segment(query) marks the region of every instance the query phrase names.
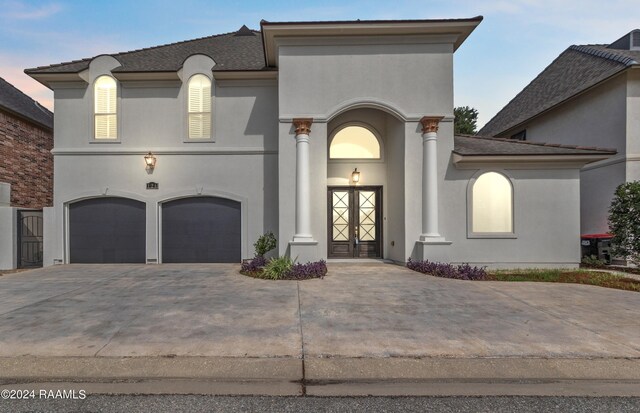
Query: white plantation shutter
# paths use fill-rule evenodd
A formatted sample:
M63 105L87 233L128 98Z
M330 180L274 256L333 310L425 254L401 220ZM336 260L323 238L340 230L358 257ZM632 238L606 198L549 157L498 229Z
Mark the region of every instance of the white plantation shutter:
M94 109L95 139L117 139L117 86L115 80L108 76L101 76L96 80L94 88L94 100L95 98Z
M211 134L211 82L209 78L203 75L199 74L194 76L189 80L188 87L188 118L189 138L195 139L210 138Z

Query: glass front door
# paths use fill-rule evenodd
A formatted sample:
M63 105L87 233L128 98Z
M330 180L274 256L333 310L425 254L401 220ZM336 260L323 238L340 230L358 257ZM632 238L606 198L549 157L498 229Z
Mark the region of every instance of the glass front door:
M328 191L328 207L329 213L328 222L329 250L327 255L331 258L380 258L382 254L381 210L382 192L382 187L330 187Z

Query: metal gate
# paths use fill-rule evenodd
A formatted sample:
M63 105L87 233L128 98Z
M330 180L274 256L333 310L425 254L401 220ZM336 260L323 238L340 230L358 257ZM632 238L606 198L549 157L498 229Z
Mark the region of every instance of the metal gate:
M42 211L26 210L18 210L18 268L42 267L43 262L43 215Z

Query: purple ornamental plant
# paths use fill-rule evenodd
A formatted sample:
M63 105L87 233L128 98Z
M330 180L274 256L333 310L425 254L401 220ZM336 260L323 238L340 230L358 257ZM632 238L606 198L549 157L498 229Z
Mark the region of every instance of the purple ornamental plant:
M409 258L407 265L408 268L415 271L439 277L455 279L470 280L483 280L486 276L486 272L484 267L472 267L468 264L454 265L446 263L432 262L425 260L419 260L415 261Z

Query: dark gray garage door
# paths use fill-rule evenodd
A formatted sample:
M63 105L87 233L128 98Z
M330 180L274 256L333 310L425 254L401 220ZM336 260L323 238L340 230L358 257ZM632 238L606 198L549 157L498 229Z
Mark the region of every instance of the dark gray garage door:
M106 198L96 198L78 202L71 204L69 208L69 233L70 263L145 263L145 234L146 212L145 203L125 198L108 197Z
M221 198L211 197L196 197L176 200L165 203L162 208L162 262L167 263L233 263L241 261L241 206L239 202Z

